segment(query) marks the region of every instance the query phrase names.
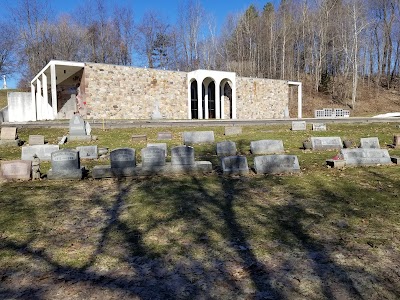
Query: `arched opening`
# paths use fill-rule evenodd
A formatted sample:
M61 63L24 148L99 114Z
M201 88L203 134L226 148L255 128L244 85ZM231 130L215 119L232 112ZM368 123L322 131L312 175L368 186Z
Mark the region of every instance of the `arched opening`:
M228 80L224 79L221 83L221 115L222 115L226 118L232 119L233 118L232 107L232 83Z
M208 115L210 119L214 119L216 118L215 107L215 84L213 80L208 86Z
M194 79L191 83L190 87L191 101L191 119L198 119L198 98L197 81L195 80Z
M206 119L215 119L216 117L216 87L214 79L210 77L208 77L203 80L202 89L202 98L203 118Z

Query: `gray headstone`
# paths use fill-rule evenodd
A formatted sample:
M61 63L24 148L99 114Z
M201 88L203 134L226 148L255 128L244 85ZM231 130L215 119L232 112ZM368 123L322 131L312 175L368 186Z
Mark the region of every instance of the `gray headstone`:
M325 150L342 149L343 145L340 137L311 137L312 150Z
M31 174L32 162L30 161L20 160L16 160L14 161L2 161L1 164L1 168L0 177L7 179L17 179L28 180L31 178Z
M222 169L224 174L236 175L236 174L240 175L241 174L248 174L249 170L247 160L248 159L244 156L227 156L229 157L224 157L221 159Z
M306 127L306 122L304 121L292 121L292 131L299 131L308 129Z
M284 151L283 141L281 140L261 140L257 141L252 141L250 144L250 149L252 154L266 154L283 153Z
M132 141L147 141L147 135L132 135L131 137Z
M213 143L215 140L213 131L195 131L191 132L184 132L183 135L183 143L186 145L196 144L207 143Z
M376 137L372 137L368 138L361 138L360 141L360 148L378 149L380 149L379 139Z
M392 164L389 153L387 149L378 149L358 148L353 149L342 149L341 152L345 161L347 166L364 166L382 164Z
M300 172L300 168L297 156L293 155L267 155L265 156L258 156L254 158L254 167L257 174L274 174L289 173Z
M171 149L171 161L172 165L193 165L195 164L194 153L194 148L189 146L178 146Z
M83 159L97 159L98 157L98 150L97 145L92 145L94 146L80 146L76 147L76 149L79 153L80 158Z
M80 169L80 161L79 152L75 150L69 149L64 149L53 152L51 155L51 163L53 172L66 171L71 170L75 170Z
M16 140L17 138L17 128L15 127L2 127L1 130L1 137L0 135L1 140Z
M144 148L141 150L142 168L145 169L151 169L155 167L164 166L166 162L165 157L165 151L162 149L158 147L151 146L149 147Z
M227 126L226 128L225 126L224 134L227 135L237 135L242 134L242 127L238 126Z
M165 143L147 143L147 147L156 147L161 149L164 150L165 154L165 158L167 155L167 144Z
M312 126L312 130L315 131L324 131L328 130L326 128L326 124L324 123L313 123Z
M70 119L69 124L69 135L72 136L86 136L86 127L85 122L81 116L76 114Z
M168 132L159 132L157 135L157 140L171 140L172 138L172 133Z
M47 175L48 179L76 179L78 180L82 179L83 171L80 166L80 162L79 153L77 150L69 149L64 149L53 152L51 155L51 164L52 168L49 170Z
M217 156L235 156L237 152L237 150L235 142L229 141L225 141L221 142L218 142L216 145L216 150Z
M52 153L59 150L59 146L57 145L51 145L48 144L44 145L24 146L22 147L21 158L23 160L33 160L35 155L42 161L50 161Z
M132 168L136 167L136 164L135 149L129 148L119 148L110 152L110 156L111 168L116 169Z
M29 142L28 140L29 145L44 145L44 136L42 135L29 135Z

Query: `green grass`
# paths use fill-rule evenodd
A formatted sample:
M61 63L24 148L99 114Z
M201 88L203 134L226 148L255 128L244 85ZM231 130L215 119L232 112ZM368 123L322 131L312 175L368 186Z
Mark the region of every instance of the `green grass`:
M234 298L246 295L255 296L268 290L279 298L297 298L320 299L335 295L336 289L349 298L370 298L377 293L394 300L400 293L395 271L399 265L400 237L400 169L396 166L348 168L343 170L329 169L325 166L325 159L333 156L337 152L312 152L301 150L302 141L311 136L338 136L358 141L360 137L378 136L382 147L392 143L393 134L397 131L396 124L367 124L363 125L328 125L329 132L292 132L284 126L243 127L243 135L228 137L237 143L240 153L248 156L252 167L252 157L249 153L250 141L261 139L282 139L287 153L298 155L302 173L297 175L269 176L224 177L214 173L208 176L159 176L118 180L86 180L78 182L67 181L3 182L0 186L0 271L15 275L15 281L7 278L6 285L9 290L17 280L35 281L43 277L56 279L52 283L54 289L60 286L59 277L66 278L73 274L72 281L93 292L100 286L111 294L121 290L143 298L152 290L165 297L180 298L166 288L171 282L186 288L182 295L204 295L208 298ZM94 129L99 141L89 143L112 149L126 146L135 148L138 154L145 143L131 143L131 134L147 134L148 142L155 142L158 131L173 131L174 140L168 142L169 149L181 143L181 133L186 130L214 130L217 141L225 140L222 127L210 128L146 128L105 131ZM20 129L19 134L24 141L31 134L43 134L51 144L66 131L51 129ZM196 159L207 159L218 164L212 145L195 145ZM19 159L20 150L2 150L1 159ZM146 292L132 292L127 286L142 285L146 286ZM107 161L95 162L84 161L83 165L107 164ZM400 155L400 150L388 149L391 154ZM182 282L173 278L178 275L187 279ZM78 143L68 143L64 147L76 147ZM126 283L119 286L116 278ZM158 282L155 286L150 283L154 279Z

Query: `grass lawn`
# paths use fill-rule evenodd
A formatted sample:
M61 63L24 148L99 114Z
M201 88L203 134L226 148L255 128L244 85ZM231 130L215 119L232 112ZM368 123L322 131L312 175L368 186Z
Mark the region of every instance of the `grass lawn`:
M222 127L210 128L153 128L93 130L99 141L84 143L67 143L65 147L92 144L112 149L126 146L135 148L138 154L145 143L130 142L131 134L147 134L148 142L156 142L157 132L168 131L173 133L174 139L168 142L168 149L181 143L181 132L188 130L214 130L217 142L228 139L236 142L239 153L247 155L251 168L253 159L249 152L250 141L261 139L282 139L287 153L298 155L302 172L298 175L227 177L221 176L217 170L209 176L161 176L107 180L11 182L0 182L0 298L7 299L289 299L400 299L400 167L394 166L347 168L343 170L327 169L324 160L335 155L336 151L312 152L301 150L302 141L311 136L338 136L358 142L360 137L378 136L382 147L392 143L393 135L400 130L393 124L328 125L328 132L290 131L287 126L243 127L243 135L225 138ZM29 134L44 134L49 143L56 143L58 137L68 132L57 129L22 129L17 132L27 142ZM219 165L212 145L195 145L196 160L211 160L214 167ZM19 159L21 150L18 148L0 148L1 160ZM108 160L82 161L85 166L108 164ZM389 149L390 155L400 155L400 150ZM43 163L42 172L48 171L49 163Z

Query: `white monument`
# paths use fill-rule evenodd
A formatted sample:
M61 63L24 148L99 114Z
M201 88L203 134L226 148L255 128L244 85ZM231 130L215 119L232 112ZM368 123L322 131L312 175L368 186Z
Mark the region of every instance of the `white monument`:
M7 89L6 79L6 75L1 76L3 77L3 89Z

